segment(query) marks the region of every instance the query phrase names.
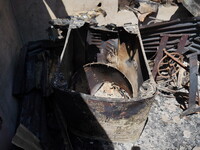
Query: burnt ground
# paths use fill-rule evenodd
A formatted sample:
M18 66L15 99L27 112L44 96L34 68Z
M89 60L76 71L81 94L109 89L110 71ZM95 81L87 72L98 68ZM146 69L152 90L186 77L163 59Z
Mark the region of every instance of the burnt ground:
M117 150L200 150L200 113L195 114L181 118L180 119L180 115L183 110L179 107L180 105L172 95L166 96L162 94L158 94L155 99L155 101L150 111L148 119L145 127L139 139L134 145L130 143L113 143L114 149ZM105 149L107 149L105 145Z
M115 144L115 149L118 150L173 150L200 150L200 113L184 117L181 120L180 115L183 110L179 108L179 103L177 102L175 98L170 98L165 96L161 94L160 94L156 96L155 101L150 111L147 123L144 129L140 138L134 145L126 143L127 144Z
M160 94L155 97L155 102L152 107L149 114L148 121L140 138L135 145L138 146L138 149L145 150L200 150L200 113L187 116L181 119L180 120L180 115L183 110L179 108L179 103L177 102L175 98L169 98Z
M184 101L179 99L179 103L173 94L168 95L161 94L163 93L158 93L155 98L155 101L152 106L146 124L142 133L138 141L134 144L130 143L112 143L113 149L118 150L200 150L200 113L197 113L180 118L180 114L184 111L180 107L180 101ZM102 145L103 149L108 150L111 149L106 143ZM179 98L180 96L183 94L179 94ZM187 92L187 90L184 91Z

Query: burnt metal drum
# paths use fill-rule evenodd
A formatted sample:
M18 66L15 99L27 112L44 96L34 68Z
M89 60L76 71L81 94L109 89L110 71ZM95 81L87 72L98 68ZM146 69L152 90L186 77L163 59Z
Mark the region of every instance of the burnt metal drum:
M83 93L93 95L100 89L103 84L108 83L109 83L113 84L113 88L115 88L114 85L116 85L119 89L117 90L121 90L119 92L123 93L123 92L127 94L129 98L133 96L133 92L131 84L128 80L124 74L117 69L113 67L106 64L100 63L90 63L85 65L80 69L80 70L75 73L72 79L72 81L70 89L74 90L74 91ZM127 100L127 98L123 99L120 99L120 101L125 100ZM110 85L106 84L106 86L108 86Z
M138 95L138 97L132 98L132 93L131 84L128 80L120 71L113 67L105 65L95 64L84 65L84 69L77 73L81 75L75 75L72 82L72 89L63 89L55 87L57 102L67 122L68 128L69 131L78 137L88 138L88 139L108 141L115 142L129 142L133 143L138 139L143 129L148 116L149 111L154 100L155 90L150 92L147 85L141 91L145 92L146 96L142 96ZM130 99L117 98L101 97L97 97L93 95L95 84L97 85L106 81L115 82L122 88L130 95ZM86 83L85 77L87 80L89 86L81 86L82 83ZM75 91L78 84L80 86L79 90Z

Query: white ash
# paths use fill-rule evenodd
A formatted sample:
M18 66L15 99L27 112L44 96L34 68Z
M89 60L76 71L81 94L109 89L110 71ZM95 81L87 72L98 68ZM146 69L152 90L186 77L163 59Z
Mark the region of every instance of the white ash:
M121 98L130 99L130 97L128 93L123 89L121 88L117 85L113 83L109 82L104 82L95 93L94 96L98 97L117 98Z
M178 106L180 106L179 105L175 98L169 98L159 95L157 96L156 97L155 102L151 108L147 123L140 138L136 143L135 146L139 147L140 149L141 150L173 150L188 150L197 149L200 145L200 115L199 113L184 117L182 119L179 117L182 111Z

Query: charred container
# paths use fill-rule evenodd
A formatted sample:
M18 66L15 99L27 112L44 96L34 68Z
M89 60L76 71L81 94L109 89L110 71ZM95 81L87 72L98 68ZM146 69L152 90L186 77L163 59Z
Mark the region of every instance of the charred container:
M67 125L67 129L69 133L81 139L97 140L101 141L118 142L135 142L139 137L143 129L148 116L149 111L154 100L154 96L156 91L155 85L151 74L148 65L141 41L140 34L136 26L120 27L93 27L85 24L84 26L76 29L72 29L67 44L59 72L54 82L56 97L56 102L60 109Z

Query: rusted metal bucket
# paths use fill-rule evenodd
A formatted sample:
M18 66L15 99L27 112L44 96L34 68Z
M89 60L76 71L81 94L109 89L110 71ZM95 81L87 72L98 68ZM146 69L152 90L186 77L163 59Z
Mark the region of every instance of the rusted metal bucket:
M92 139L105 140L115 142L135 142L139 137L142 131L148 115L151 106L154 98L153 96L145 99L140 98L136 99L131 99L131 101L125 101L121 102L119 99L103 98L92 96L85 94L72 91L62 91L58 90L57 95L61 110L65 110L64 114L68 121L68 129L73 133L78 136Z
M70 133L71 137L79 137L74 139L75 143L74 145L78 145L81 143L87 143L94 140L98 141L119 142L128 142L133 143L138 139L144 127L151 106L154 100L156 89L147 61L139 32L135 26L129 26L125 28L120 27L113 30L106 30L103 28L87 28L84 25L82 28L78 29L70 36L63 60L63 65L58 74L63 73L63 76L54 80L55 84L56 103L60 108L65 120L67 123L67 129ZM118 93L109 95L109 90L114 90L111 88L107 88L105 83L109 83L106 85L114 85L118 91ZM108 95L95 94L104 87L108 91L104 92ZM95 148L84 148L87 149L97 149ZM87 43L85 47L83 43ZM83 146L79 146L83 150Z
M126 77L120 71L113 67L103 64L95 63L84 65L83 69L77 72L72 80L72 90L67 90L57 89L57 101L63 113L67 120L68 126L68 130L78 137L82 137L95 140L99 140L115 142L135 142L139 137L142 131L144 126L151 106L154 99L155 90L151 83L145 82L144 86L146 87L140 89L140 97L132 98L133 91L131 85ZM104 82L111 82L116 83L119 87L123 89L128 93L131 98L118 98L98 97L94 96L95 91L101 86L99 85ZM143 96L144 93L149 96Z

